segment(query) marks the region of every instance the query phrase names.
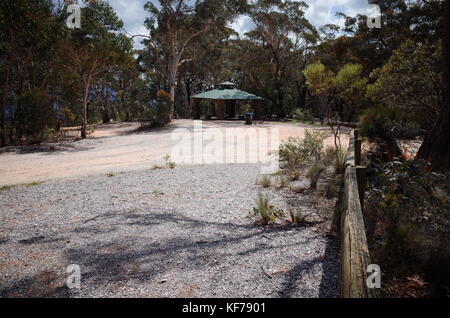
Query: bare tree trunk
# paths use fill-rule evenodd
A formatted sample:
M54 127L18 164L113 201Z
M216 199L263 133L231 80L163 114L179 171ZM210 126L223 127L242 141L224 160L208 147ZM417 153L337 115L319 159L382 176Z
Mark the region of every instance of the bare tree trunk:
M81 128L81 137L82 139L86 139L87 137L87 128L88 120L87 111L88 99L89 91L90 83L89 85L90 80L88 80L88 83L85 83L85 87L83 103L83 120Z
M168 116L169 116L168 121L171 122L173 118L174 110L175 97L176 83L179 61L180 60L178 56L176 55L175 55L170 66L169 70L168 83L169 81L170 97L172 103L171 108L171 109Z
M6 139L5 122L5 118L6 98L6 92L3 92L2 102L1 106L0 115L0 147L2 147L6 146Z
M109 93L110 92L106 91L104 96L103 109L103 123L109 123L111 119L110 112L109 97Z
M443 102L436 123L426 137L418 153L418 158L420 158L432 161L433 168L437 170L445 170L450 168L450 93L450 0L446 0L443 4L443 14L442 27L443 63L444 91Z

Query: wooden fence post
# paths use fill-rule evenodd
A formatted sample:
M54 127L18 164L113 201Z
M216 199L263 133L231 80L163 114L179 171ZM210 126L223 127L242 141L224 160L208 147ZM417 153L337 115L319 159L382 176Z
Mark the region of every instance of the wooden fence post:
M366 185L366 173L367 169L366 166L356 166L357 180L359 196L361 207L362 212L364 212L364 201Z
M355 158L355 166L357 166L361 165L361 156L362 140L360 139L356 139L354 140L355 146L355 154L354 152Z

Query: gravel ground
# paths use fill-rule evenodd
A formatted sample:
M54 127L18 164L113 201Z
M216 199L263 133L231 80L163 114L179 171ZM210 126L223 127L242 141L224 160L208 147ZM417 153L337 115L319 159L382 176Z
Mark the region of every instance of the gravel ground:
M271 197L271 204L284 209L296 204L319 215L314 198L300 194L290 195L274 189L264 189L254 184L260 170L257 165L179 166L173 170L144 170L124 173L111 177L103 175L0 191L0 297L263 297L336 297L338 293L339 264L337 243L321 231L319 222L300 227L287 226L265 227L256 226L247 216L259 191ZM79 264L82 274L80 290L66 288L67 268L69 264Z

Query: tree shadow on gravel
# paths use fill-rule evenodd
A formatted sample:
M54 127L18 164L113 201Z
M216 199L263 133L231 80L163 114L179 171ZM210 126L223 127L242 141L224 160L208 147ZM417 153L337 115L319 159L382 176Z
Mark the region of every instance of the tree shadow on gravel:
M54 272L44 271L34 276L26 277L9 283L9 284L0 286L0 298L65 298L70 297L71 293L65 284L65 277Z
M109 282L127 282L130 278L147 283L157 276L173 270L181 272L192 271L211 266L211 251L220 250L218 259L229 259L245 257L261 251L267 251L297 246L307 241L296 241L288 244L284 241L279 244L272 241L270 236L278 234L293 228L282 228L266 229L244 224L225 223L196 220L180 214L161 214L141 215L135 213L123 216L122 222L125 226L150 228L145 231L152 231L151 227L161 224L176 223L180 229L180 234L160 242L156 234L152 241L144 241L138 237L130 236L119 241L110 239L108 243L88 243L83 246L64 250L68 264L77 264L81 266L84 284L103 285ZM267 239L267 245L259 243ZM197 233L191 237L189 233ZM221 233L215 236L211 233ZM235 230L246 230L241 232Z

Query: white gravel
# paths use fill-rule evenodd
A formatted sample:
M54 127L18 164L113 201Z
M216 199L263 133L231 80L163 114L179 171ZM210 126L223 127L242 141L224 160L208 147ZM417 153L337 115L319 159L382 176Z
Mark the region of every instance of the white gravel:
M260 168L256 165L179 166L173 170L142 170L109 177L104 175L0 191L0 297L52 297L337 297L339 272L338 249L334 241L318 230L319 224L297 227L285 225L271 228L256 226L246 217L253 206L258 192L265 192L271 199L271 204L287 209L292 204L302 205L302 209L315 209L314 199L301 194L290 195L274 189L263 189L255 184ZM82 273L80 290L66 288L67 268L69 264L79 264Z

